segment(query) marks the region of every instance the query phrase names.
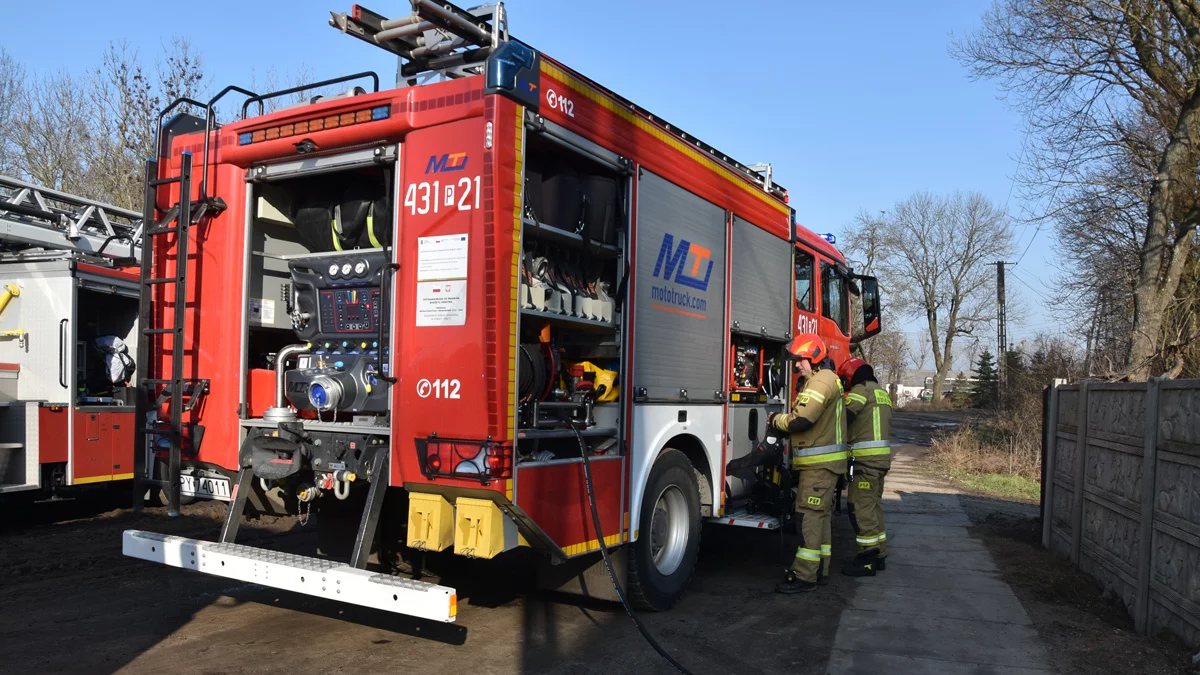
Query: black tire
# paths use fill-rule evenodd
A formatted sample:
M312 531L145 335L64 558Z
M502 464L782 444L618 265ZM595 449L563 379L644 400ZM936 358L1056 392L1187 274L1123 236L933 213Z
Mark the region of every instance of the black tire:
M682 452L666 447L656 461L650 473L642 500L638 522L639 538L630 545L628 552L628 588L631 602L641 610L664 611L674 606L683 595L693 576L700 542L701 532L699 489L694 467ZM655 562L655 524L660 528L658 540L662 542L671 526L671 511L684 520L677 521L678 532L686 533L686 542L660 546L660 562ZM660 496L664 499L664 511L659 514L659 523L654 522L655 511L659 509ZM671 564L676 556L680 556L676 564ZM667 571L660 570L660 563L666 567ZM676 549L675 553L669 553L667 549ZM680 507L684 513L676 513Z

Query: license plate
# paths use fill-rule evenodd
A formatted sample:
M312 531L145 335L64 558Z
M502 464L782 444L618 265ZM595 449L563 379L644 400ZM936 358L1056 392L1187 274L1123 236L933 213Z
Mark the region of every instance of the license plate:
M193 496L202 499L230 501L230 481L225 478L185 475L180 475L182 495Z

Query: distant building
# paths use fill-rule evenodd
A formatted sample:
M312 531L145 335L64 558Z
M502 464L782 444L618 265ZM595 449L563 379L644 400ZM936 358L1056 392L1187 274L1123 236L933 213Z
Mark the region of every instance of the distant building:
M905 371L900 380L898 385L892 388L891 394L897 407L915 400L931 400L936 371L923 369ZM954 392L954 384L960 372L966 377L969 387L973 387L977 377L973 370L954 370L947 374L943 384L943 396L947 396ZM886 385L889 379L885 369L878 373L880 381Z

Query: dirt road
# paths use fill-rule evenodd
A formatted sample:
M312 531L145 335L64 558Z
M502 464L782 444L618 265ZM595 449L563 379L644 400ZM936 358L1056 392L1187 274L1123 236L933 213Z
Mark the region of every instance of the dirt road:
M121 531L133 528L211 539L218 535L224 504L187 506L184 517L168 520L162 510L87 512L87 505L53 504L0 513L0 673L282 673L399 672L426 673L673 673L643 641L618 605L586 602L534 590L527 557L488 562L457 559L444 581L460 590L458 624L433 624L232 582L122 557ZM761 531L710 526L705 528L696 577L684 602L670 612L642 616L662 644L695 673L825 673L839 619L857 583L838 575L812 595L785 597L771 593L794 549L795 539ZM316 532L291 517L246 523L239 540L248 544L312 554ZM944 415L898 415L894 433L903 453L918 455L936 425L955 421ZM835 520L835 569L850 553L853 539L845 516ZM1026 557L1045 553L1030 549Z
M215 539L224 509L219 503L185 507L185 516L169 520L159 508L136 514L123 510L22 526L9 523L0 534L0 673L287 673L347 672L494 673L673 673L642 639L619 606L542 593L533 588L526 559L517 557L502 564L461 560L446 581L460 590L458 624L433 624L260 588L122 557L120 550L121 531L134 528ZM794 549L794 539L763 531L707 526L696 577L685 600L674 611L642 617L663 645L697 673L823 673L837 619L854 582L838 576L814 594L798 598L771 593ZM239 542L300 552L316 548L313 527L300 527L293 517L246 523ZM846 518L839 519L834 556L846 555L853 543Z

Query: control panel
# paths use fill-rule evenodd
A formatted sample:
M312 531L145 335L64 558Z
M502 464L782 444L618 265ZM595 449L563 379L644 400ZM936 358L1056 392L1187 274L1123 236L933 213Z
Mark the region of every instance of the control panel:
M363 289L350 288L320 291L319 313L323 320L321 325L325 332L341 333L352 333L368 331L378 331L380 311L380 289L376 288Z
M383 252L350 251L345 253L293 260L289 263L295 297L293 324L298 337L313 343L335 338L340 341L348 337L372 337L377 341L380 336L380 321L387 322L387 314L380 305L382 276L386 262Z
M379 377L387 372L388 313L383 305L382 281L387 260L382 252L355 250L289 260L294 296L292 321L297 337L310 344L310 351L299 359L299 368L286 372L285 392L290 404L301 410L313 410L323 413L386 413L388 409L387 382Z

